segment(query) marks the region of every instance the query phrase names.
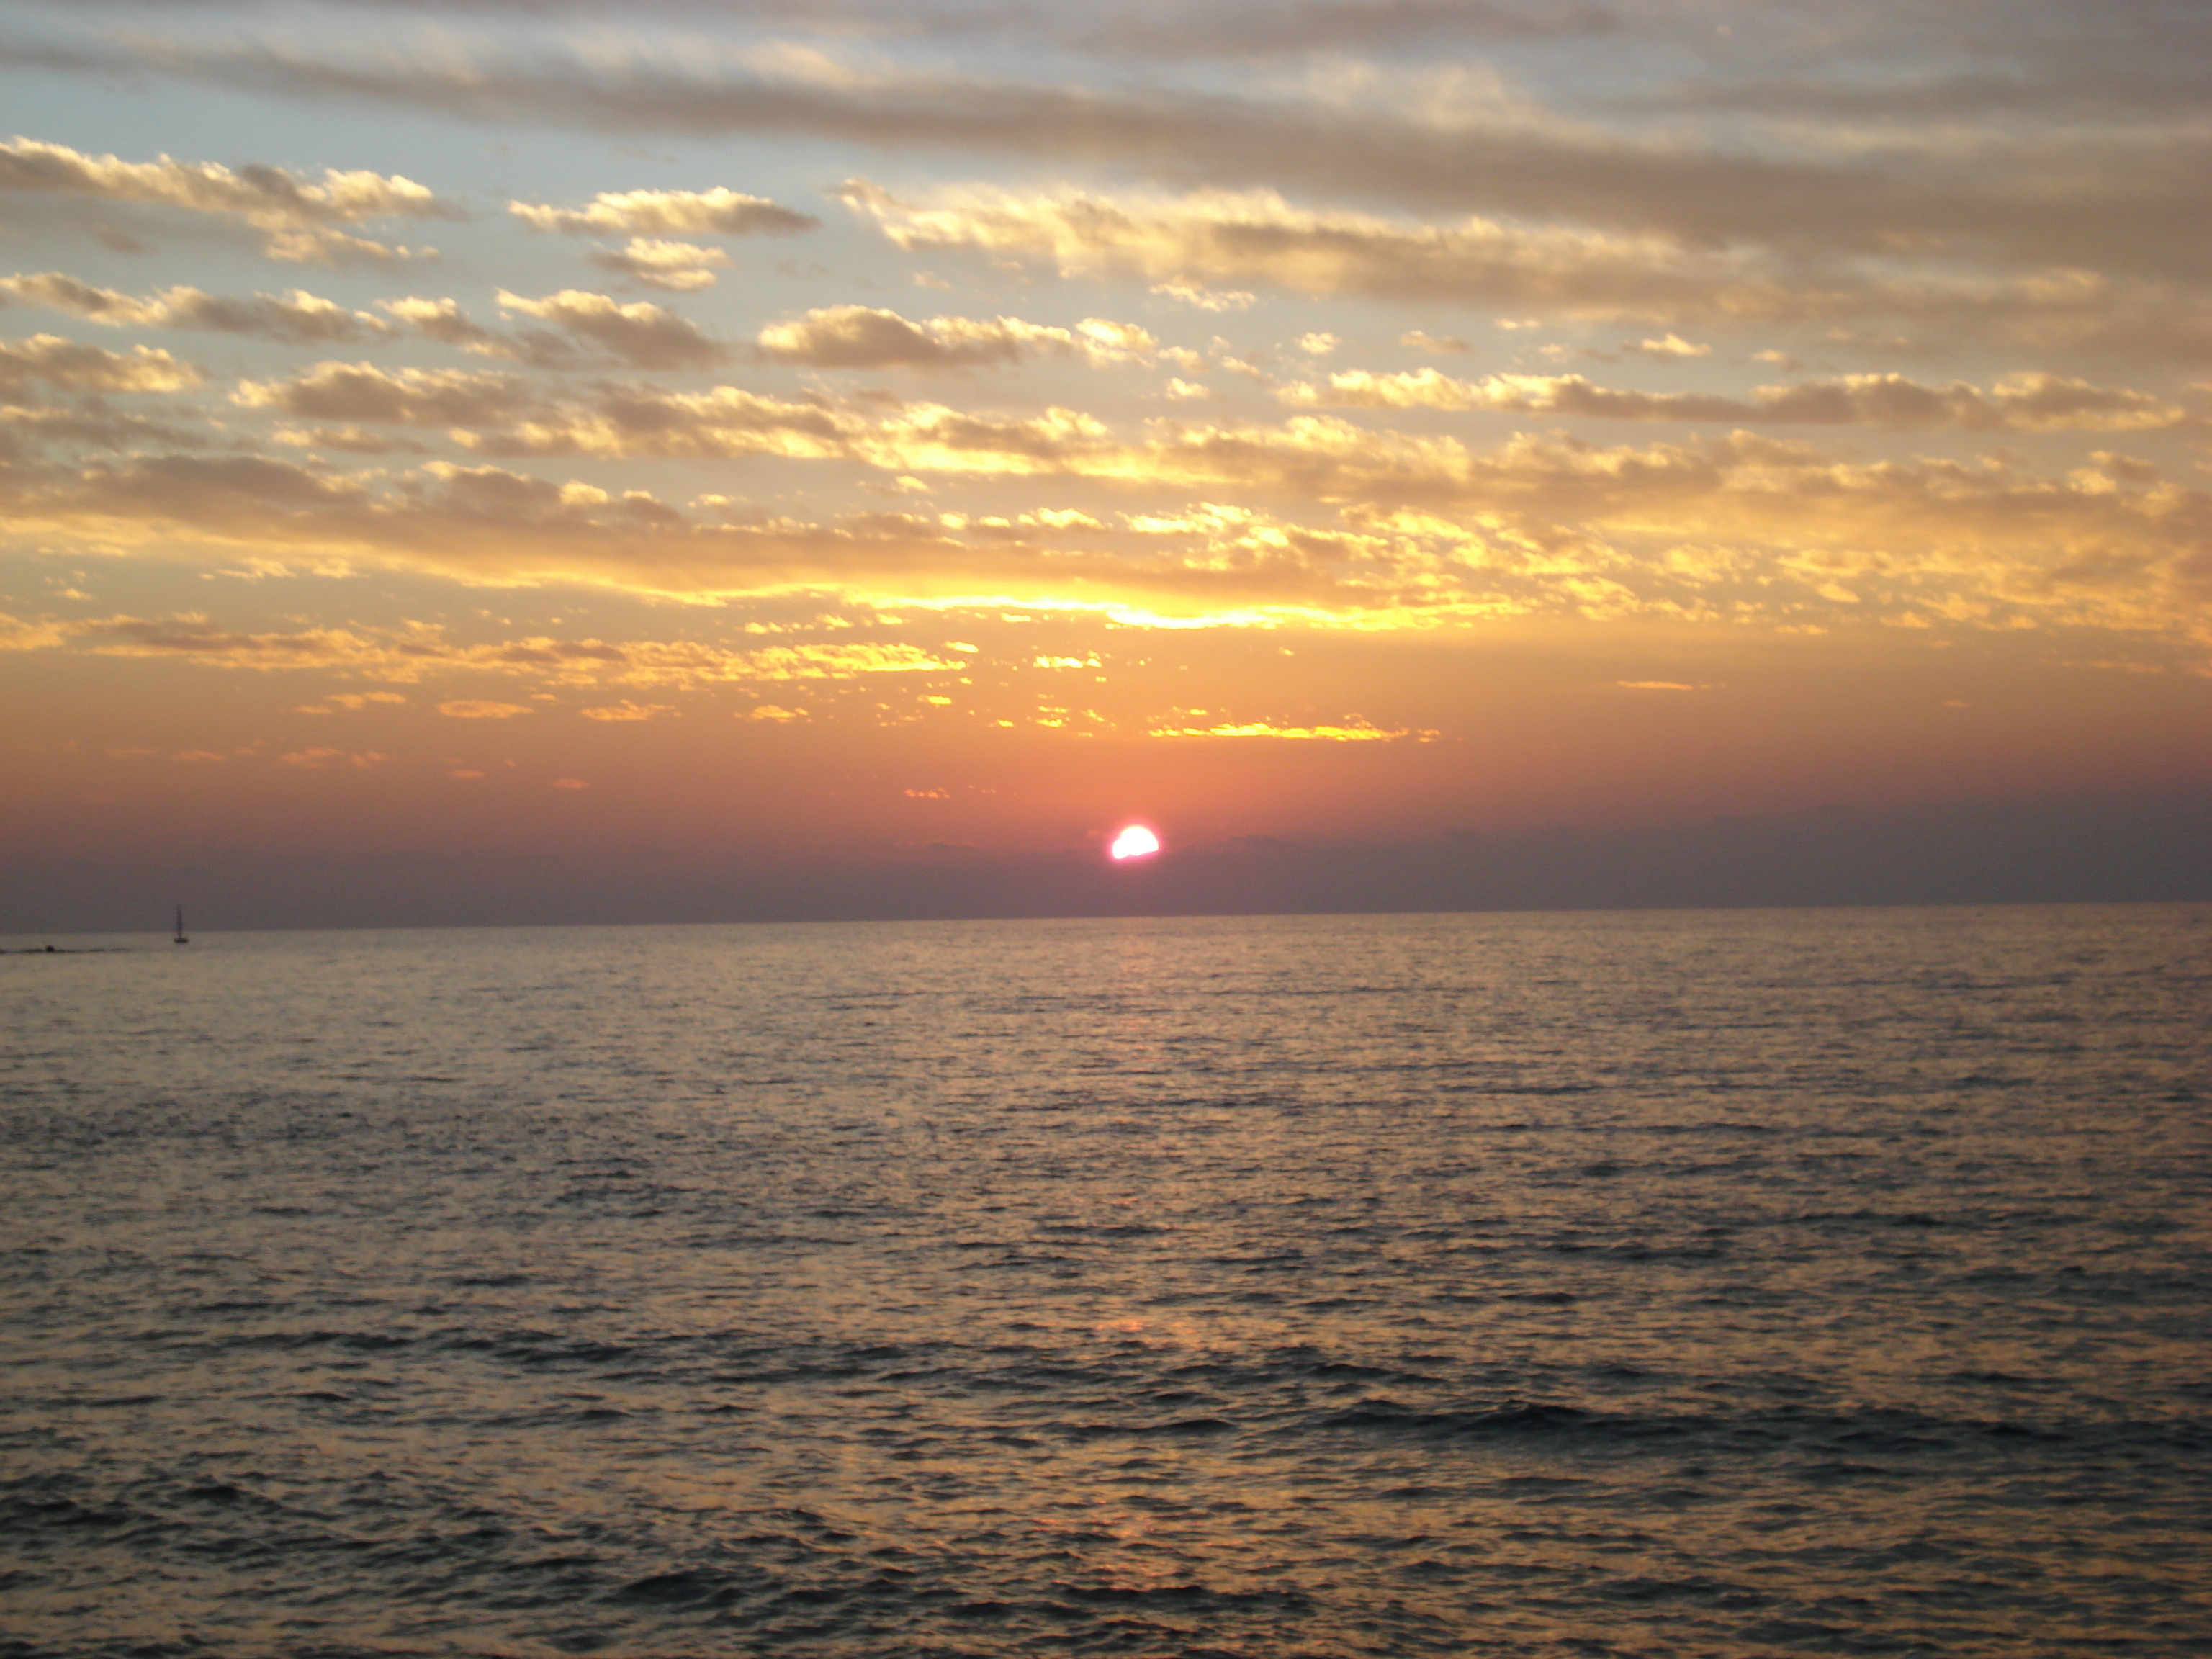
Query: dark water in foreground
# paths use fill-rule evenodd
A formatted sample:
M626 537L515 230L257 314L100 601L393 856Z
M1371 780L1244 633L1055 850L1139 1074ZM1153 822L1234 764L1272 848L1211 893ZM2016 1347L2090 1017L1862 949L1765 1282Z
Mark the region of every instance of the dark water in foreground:
M2211 908L2112 908L908 925L211 937L188 950L0 960L0 1652L10 1655L2170 1655L2212 1652Z

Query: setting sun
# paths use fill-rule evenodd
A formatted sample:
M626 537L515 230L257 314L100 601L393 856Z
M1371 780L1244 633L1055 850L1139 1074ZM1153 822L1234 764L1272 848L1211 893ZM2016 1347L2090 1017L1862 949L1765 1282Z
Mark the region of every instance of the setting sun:
M1110 855L1115 861L1146 857L1159 852L1160 844L1155 834L1145 827L1132 825L1122 829L1110 846Z

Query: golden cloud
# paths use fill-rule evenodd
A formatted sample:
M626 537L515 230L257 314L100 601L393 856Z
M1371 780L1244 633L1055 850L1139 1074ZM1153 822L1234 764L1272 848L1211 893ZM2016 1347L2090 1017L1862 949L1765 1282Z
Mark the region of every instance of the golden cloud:
M599 194L588 207L574 210L512 201L508 211L537 230L630 234L788 234L815 228L820 221L769 200L719 187L705 191L647 190Z
M652 394L648 420L517 428L520 440L678 453L770 453L1010 477L1090 477L1135 489L1206 490L1218 509L1132 514L1119 532L1087 515L1029 514L986 520L874 512L830 521L700 522L649 495L438 462L391 479L249 457L164 455L15 477L0 507L27 534L70 526L116 544L149 538L439 572L472 582L566 580L665 593L824 592L945 605L972 598L1152 617L1257 621L1288 616L1369 626L1449 617L1534 613L1826 626L1844 618L1960 627L2101 626L2184 639L2203 635L2212 498L2132 458L2099 452L2098 464L2055 477L2014 461L1841 460L1806 444L1741 432L1693 441L1604 447L1560 434L1519 436L1489 451L1304 415L1276 426L1156 424L1135 443L1068 410L1012 420L910 405L879 420L719 388L710 394ZM1334 514L1334 525L1276 516L1267 501ZM714 671L672 664L679 678Z
M163 392L179 391L199 385L204 378L199 368L177 359L165 349L139 345L125 355L42 333L21 341L0 341L0 395L18 396L30 382L38 381L57 389L73 392Z
M588 257L598 266L652 286L675 292L696 292L714 285L718 270L729 265L729 257L722 250L677 240L633 236L621 250L598 249Z

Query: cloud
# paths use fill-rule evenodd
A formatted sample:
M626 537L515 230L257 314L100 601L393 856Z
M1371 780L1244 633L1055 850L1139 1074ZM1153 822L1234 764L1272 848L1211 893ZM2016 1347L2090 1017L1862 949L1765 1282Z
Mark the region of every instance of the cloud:
M465 699L443 702L436 706L437 714L450 718L469 720L503 720L530 714L537 711L527 706L495 701Z
M526 383L508 374L453 369L383 369L369 362L325 362L287 380L240 381L232 401L246 407L268 408L310 420L436 427L476 427L502 424L534 402ZM335 447L352 447L339 433Z
M597 249L589 257L593 264L652 286L676 292L695 292L714 285L717 270L728 266L729 258L724 251L682 241L634 237L620 250Z
M819 220L769 200L719 187L705 191L647 190L599 194L588 207L574 210L511 201L510 212L536 230L609 234L790 234L817 228Z
M106 325L180 328L254 336L290 343L317 343L347 341L387 333L389 325L298 289L283 296L257 295L247 299L211 295L189 286L178 286L141 298L95 286L58 271L0 277L0 295L67 312Z
M65 624L16 623L13 636L0 625L0 648L47 649L80 640L99 654L178 659L210 666L266 671L342 671L404 682L452 673L502 675L566 687L623 685L687 689L719 684L849 680L878 674L960 672L965 664L898 642L808 643L746 650L696 640L560 640L542 635L471 644L453 641L441 628L421 624L392 628L332 627L285 632L250 633L222 629L198 612L164 618L120 616ZM528 704L471 696L443 700L434 706L440 715L461 720L507 720L539 712ZM679 711L666 703L639 703L626 698L578 711L596 722L634 722L674 716ZM294 712L319 714L406 701L399 693L332 693ZM787 714L755 713L754 718L782 719Z
M378 307L420 336L481 355L520 356L520 349L505 335L470 320L454 299L409 296L375 301Z
M1435 730L1382 729L1356 717L1343 723L1305 726L1284 725L1265 720L1240 723L1218 723L1206 726L1154 726L1146 732L1152 738L1267 738L1297 741L1347 742L1393 741L1410 738L1421 742L1433 741L1441 734Z
M763 357L823 368L957 368L1008 365L1036 355L1078 356L1097 366L1139 360L1158 349L1152 335L1139 326L1089 318L1074 330L1036 325L1006 316L983 321L944 316L916 324L889 310L849 305L814 309L795 321L771 325L760 331L757 344Z
M589 455L605 459L637 457L725 459L770 454L794 459L852 459L894 474L923 471L996 475L1061 472L1109 476L1143 466L1094 416L1057 405L1030 417L973 415L938 404L906 404L887 416L864 415L817 401L793 402L721 385L697 393L636 386L607 390L590 403L551 405L501 432L455 436L483 453L505 457Z
M118 616L74 623L70 635L98 641L94 647L100 654L181 659L231 666L272 669L361 665L378 659L368 639L343 629L320 628L286 633L246 633L219 628L198 612L162 618Z
M1204 288L1179 276L1153 284L1150 292L1207 311L1222 312L1248 309L1256 303L1256 296L1247 290L1218 290Z
M313 450L325 449L358 455L427 455L434 453L429 446L419 441L386 432L374 432L354 423L337 426L319 425L304 428L279 427L270 434L274 442L289 447Z
M1662 317L1698 312L1802 306L1773 288L1742 255L1688 250L1662 238L1610 236L1470 219L1451 226L1407 224L1360 213L1298 210L1272 191L1115 199L1082 192L1028 197L978 189L943 192L928 205L908 203L860 179L842 185L838 194L905 251L965 248L1048 259L1066 276L1136 276L1187 295L1208 291L1205 285L1257 282L1310 295L1341 295L1513 307L1541 305L1574 315Z
M1242 626L1292 617L1314 625L1404 626L1455 617L1650 617L1717 626L2112 629L2203 651L2212 494L2177 485L2126 458L2057 477L2001 460L1868 462L1744 431L1705 440L1610 447L1525 434L1488 451L1303 415L1275 427L1157 422L1142 442L1121 441L1093 422L993 421L925 405L873 423L829 410L833 453L905 466L924 453L953 468L1241 492L1290 504L1299 517L1239 505L1122 532L879 512L817 523L781 517L741 524L699 522L653 499L504 471L433 463L405 476L356 477L242 456L149 456L0 483L0 512L26 536L91 531L110 549L264 549L270 559L413 569L481 584L560 581L674 594L845 593L879 605L978 603ZM590 684L684 684L960 665L951 658L685 647L657 653L592 641L516 641L489 659L422 637L211 639L210 629L122 620L100 647L273 666L343 662L391 679L466 664Z
M1476 217L1438 224L1294 207L1273 191L1111 197L1076 191L1031 196L976 187L939 191L926 203L908 202L864 180L848 180L836 194L904 251L963 250L1049 262L1066 277L1137 277L1164 291L1210 292L1204 285L1250 282L1304 295L1539 312L1557 318L1672 324L1824 323L1875 317L2051 343L2105 342L2198 358L2212 355L2212 310L2201 294L2167 284L2118 281L2090 267L1991 274L1953 261L1914 267L1894 260L1838 259L1809 267L1752 239L1723 241L1678 237L1654 230L1606 231Z
M1384 201L1416 212L1554 220L1696 247L1758 246L1816 258L1884 259L1905 248L2010 270L2098 268L2185 284L2200 282L2212 234L2198 207L2212 140L2187 120L2109 122L2090 142L2029 120L1990 123L1964 138L1951 120L1881 128L1878 142L1854 120L1745 128L1714 106L1678 102L1662 123L1616 106L1565 112L1495 95L1474 99L1450 76L1418 70L1280 80L1257 96L1199 90L1187 82L1084 85L849 64L812 52L709 68L626 57L453 52L337 62L262 46L237 50L167 44L82 53L77 68L107 63L301 99L362 98L475 119L524 119L599 130L821 138L902 155L920 147L1015 156L1029 167L1109 167L1172 186L1286 188L1318 199Z
M1621 347L1622 355L1637 355L1658 362L1672 362L1705 357L1711 355L1710 344L1689 343L1669 332L1658 339L1649 338Z
M716 15L791 35L915 40L971 46L981 40L996 47L1012 40L1116 57L1270 58L1310 53L1427 49L1454 41L1507 43L1601 38L1624 32L1624 23L1608 9L1595 4L1513 5L1486 0L1225 0L1200 11L1160 0L1133 0L1106 13L996 3L996 0L915 0L894 5L881 0L720 0ZM585 15L593 9L582 0L454 0L443 9L456 18ZM641 27L672 21L689 25L697 15L696 0L638 0L624 15ZM360 9L413 11L416 0L351 0Z
M496 297L501 308L549 323L572 337L592 342L628 366L648 369L696 368L713 366L727 359L728 348L708 337L690 321L659 306L641 301L625 305L607 295L571 289L539 299L528 299L501 289Z
M255 163L236 172L214 162L180 162L165 155L150 162L127 162L112 155L92 156L63 146L20 137L0 143L0 191L37 192L166 207L240 221L263 233L267 257L282 260L331 262L348 257L386 260L410 256L410 252L356 237L336 228L393 218L453 220L465 216L459 208L403 176L326 170L319 185L278 167Z
M19 396L32 380L58 390L99 392L167 392L201 385L204 376L195 366L176 359L165 349L137 345L127 356L42 333L21 341L0 341L0 395Z
M286 765L312 769L343 766L363 769L387 762L391 757L378 751L348 751L331 747L318 746L285 753L279 757L280 763Z
M356 713L372 704L403 704L408 700L401 694L386 691L374 691L363 693L328 693L321 702L297 706L291 712L311 714L327 714L340 709Z
M579 711L584 718L601 722L641 722L678 714L678 710L672 705L655 703L641 705L625 698L615 704L585 708Z
M1656 393L1603 388L1578 375L1500 374L1470 383L1425 368L1388 374L1353 369L1332 375L1325 386L1303 382L1281 388L1279 396L1295 405L1395 409L1482 410L1607 419L1822 425L1861 424L1900 429L1955 428L1973 431L2127 431L2169 429L2191 421L2184 407L2146 393L2035 372L2013 374L1985 390L1960 381L1930 386L1894 373L1856 374L1785 386L1759 386L1747 398L1707 393Z
M63 644L70 635L62 626L47 618L23 618L0 612L0 651L14 652L50 649Z
M942 659L920 648L907 645L865 643L773 647L745 654L751 678L774 681L852 678L860 674L959 672L967 665L960 660Z
M11 388L3 362L0 364L0 460L27 463L33 452L45 446L73 445L106 450L154 447L187 450L208 447L215 436L203 422L189 423L118 410L96 395L74 405L9 403L7 398L22 395L24 382L18 379Z

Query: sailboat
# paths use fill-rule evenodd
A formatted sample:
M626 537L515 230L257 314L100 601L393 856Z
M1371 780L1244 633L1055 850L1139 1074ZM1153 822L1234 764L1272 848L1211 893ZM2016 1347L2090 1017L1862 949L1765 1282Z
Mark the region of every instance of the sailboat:
M189 940L185 930L182 908L180 904L176 908L174 935L172 943L179 945L188 945Z

